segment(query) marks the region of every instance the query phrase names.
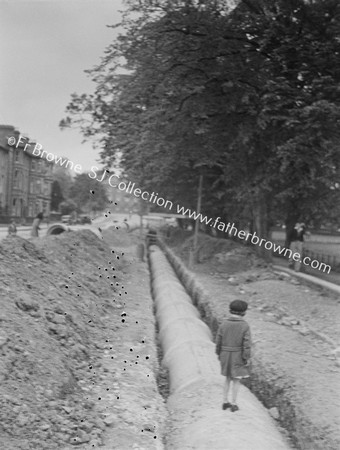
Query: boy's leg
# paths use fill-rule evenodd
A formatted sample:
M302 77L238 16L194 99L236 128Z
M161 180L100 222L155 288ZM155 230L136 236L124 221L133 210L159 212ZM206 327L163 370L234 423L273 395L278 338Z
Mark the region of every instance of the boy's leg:
M238 410L238 408L236 404L237 396L239 391L240 385L241 384L239 379L235 378L233 378L232 395L232 408L231 408L233 412Z
M229 378L231 377L226 376L225 381L223 388L223 402L222 409L225 410L228 408L230 408L232 406L228 401L228 396L230 384L231 379Z
M227 403L228 401L228 396L230 384L230 379L227 375L225 378L225 381L223 389L223 399L224 403Z

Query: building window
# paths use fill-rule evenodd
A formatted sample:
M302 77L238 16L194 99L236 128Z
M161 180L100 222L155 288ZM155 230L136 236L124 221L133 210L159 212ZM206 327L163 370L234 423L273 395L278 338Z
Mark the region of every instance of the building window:
M19 150L16 150L15 153L15 162L18 162L19 160Z
M49 184L49 182L45 180L44 183L44 193L47 197L50 193Z
M36 162L33 158L31 161L31 170L34 171L35 171L36 167Z
M33 208L33 204L32 200L29 204L29 210L28 214L31 218L34 214Z
M16 187L17 189L18 185L18 180L19 182L18 174L18 170L15 170L14 179L14 187Z

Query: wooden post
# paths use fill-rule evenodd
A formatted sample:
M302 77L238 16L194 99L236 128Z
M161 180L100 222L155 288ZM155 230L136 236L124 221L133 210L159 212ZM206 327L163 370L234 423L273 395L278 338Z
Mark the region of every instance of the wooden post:
M197 252L198 235L199 229L199 220L198 218L195 222L194 237L193 248L191 253L190 251L189 260L189 267L192 267L194 263L198 263ZM196 209L197 214L199 214L201 209L202 191L203 181L203 175L201 174L199 178L198 194L197 207L197 211Z
M144 215L140 214L140 241L144 240L143 239L143 216Z
M139 209L140 222L139 233L139 242L137 246L137 255L141 261L144 261L144 255L147 251L146 244L143 239L143 206L140 200Z

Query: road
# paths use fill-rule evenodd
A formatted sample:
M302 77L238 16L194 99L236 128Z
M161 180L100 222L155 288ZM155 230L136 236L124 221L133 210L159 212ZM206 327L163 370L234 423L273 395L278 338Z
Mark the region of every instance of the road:
M124 219L128 219L129 225L131 227L135 227L139 225L140 219L138 215L133 215L129 218L128 214L109 214L104 213L104 214L94 219L91 224L79 225L69 225L70 231L75 231L85 229L89 229L93 231L98 235L98 229L105 229L114 226L121 227L125 229L128 228L124 224ZM31 225L27 226L21 226L17 227L17 235L21 237L26 239L30 238L31 229ZM49 227L58 223L51 223L48 227L46 223L44 223L40 226L39 236L42 237L46 236ZM8 234L7 225L0 228L0 240L4 239Z

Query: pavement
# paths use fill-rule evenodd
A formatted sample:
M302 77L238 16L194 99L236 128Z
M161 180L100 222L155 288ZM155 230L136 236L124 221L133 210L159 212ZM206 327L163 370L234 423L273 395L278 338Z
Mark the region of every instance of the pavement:
M340 297L340 286L335 284L315 277L307 274L300 273L290 269L280 266L274 265L273 267L275 271L283 272L302 280L313 283L313 284L327 289L339 295Z
M332 271L328 274L322 272L308 267L304 265L304 272L296 272L293 270L289 269L287 260L282 258L273 257L273 265L274 269L278 270L282 270L287 273L298 278L303 279L306 281L314 282L313 283L323 287L327 287L333 290L331 286L335 286L334 290L336 293L340 293L340 273Z

